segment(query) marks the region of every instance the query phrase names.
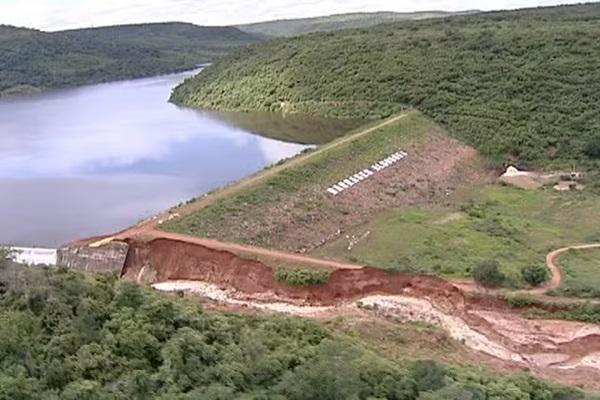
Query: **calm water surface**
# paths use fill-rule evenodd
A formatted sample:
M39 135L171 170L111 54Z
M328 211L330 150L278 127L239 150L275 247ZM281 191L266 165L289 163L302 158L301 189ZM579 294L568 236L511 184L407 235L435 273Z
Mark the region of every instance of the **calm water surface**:
M179 108L167 102L171 89L191 73L184 73L159 77L83 87L0 101L0 244L55 246L78 238L115 231L180 202L241 178L304 149L304 145L266 138L252 133L246 128L202 112Z

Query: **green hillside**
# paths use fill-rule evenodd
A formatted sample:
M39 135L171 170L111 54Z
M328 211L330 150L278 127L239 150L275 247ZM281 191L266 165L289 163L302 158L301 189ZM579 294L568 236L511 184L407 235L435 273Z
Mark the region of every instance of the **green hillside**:
M561 387L540 381L524 373L511 375L493 374L479 368L464 369L446 366L430 361L417 361L393 356L362 341L304 319L214 313L203 311L197 303L159 294L110 276L85 276L69 271L6 265L4 254L0 253L0 400L132 400L136 399L197 400L271 399L275 400L400 399L408 400L425 399L592 399L578 389Z
M476 13L478 11L468 11L455 13L442 11L427 11L423 12L404 13L388 12L362 13L337 14L328 16L309 18L280 20L249 24L241 25L237 26L240 30L254 34L278 37L294 36L314 32L329 31L350 28L358 28L374 26L383 23L400 21L405 20L413 20L444 17L455 15L459 15Z
M194 107L235 110L300 111L331 116L380 118L391 115L406 106L417 108L447 128L451 133L499 161L509 160L541 165L562 164L600 157L600 114L596 111L600 100L600 23L600 3L591 4L488 13L470 16L386 24L371 28L312 34L290 39L280 39L251 46L220 62L178 88L171 98L174 102Z
M255 36L230 27L203 27L180 23L166 23L122 26L64 31L49 33L0 25L0 94L20 93L55 88L153 75L191 68L225 54L235 47L248 44L257 40Z

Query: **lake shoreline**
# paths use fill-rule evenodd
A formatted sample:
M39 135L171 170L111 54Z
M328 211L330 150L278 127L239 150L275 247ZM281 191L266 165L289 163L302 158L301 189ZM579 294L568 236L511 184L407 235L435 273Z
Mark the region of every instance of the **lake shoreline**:
M53 90L30 96L20 96L0 99L0 126L4 139L0 147L0 218L4 219L0 233L0 243L30 247L54 247L82 237L93 236L121 229L191 198L240 179L303 150L307 146L262 137L253 132L220 120L201 111L184 109L167 102L171 89L192 74L188 71L180 74L169 74L155 77Z

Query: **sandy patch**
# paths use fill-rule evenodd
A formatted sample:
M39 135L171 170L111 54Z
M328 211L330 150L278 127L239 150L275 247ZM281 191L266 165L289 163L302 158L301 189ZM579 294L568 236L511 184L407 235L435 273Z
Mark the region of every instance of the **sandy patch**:
M506 361L519 362L525 362L524 358L519 354L510 350L502 345L492 341L482 334L471 328L465 321L458 317L446 314L438 310L428 300L399 296L386 296L381 295L362 298L359 302L362 306L375 309L379 312L388 315L397 317L409 321L417 321L429 323L438 326L447 331L452 338L462 343L472 349Z
M556 349L562 344L567 343L593 335L600 335L600 326L576 322L557 320L529 320L513 315L491 311L475 310L471 313L478 316L489 323L497 333L511 340L512 342L523 345L532 345L536 344L541 345L550 350Z
M215 285L198 281L171 281L153 284L152 287L157 290L165 292L188 292L214 301L238 306L242 306L280 313L302 316L311 316L329 311L335 307L319 306L311 306L297 305L285 302L265 302L240 299L233 290L220 288Z

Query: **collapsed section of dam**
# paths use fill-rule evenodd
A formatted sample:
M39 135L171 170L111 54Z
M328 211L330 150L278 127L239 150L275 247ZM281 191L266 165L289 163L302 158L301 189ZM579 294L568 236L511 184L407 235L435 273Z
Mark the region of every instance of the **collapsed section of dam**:
M312 286L293 286L277 281L273 268L260 261L228 251L179 240L163 238L144 239L137 238L124 241L112 241L98 245L87 243L81 243L59 249L58 254L59 265L79 271L98 273L114 273L124 279L146 284L177 280L200 281L230 288L248 295L269 295L311 303L330 304L372 293L400 294L407 290L416 293L430 293L434 291L440 296L445 297L453 303L462 303L462 293L454 285L440 278L411 274L391 273L377 268L341 269L332 270L326 283Z
M191 292L236 311L241 308L269 312L279 312L312 318L330 318L343 315L357 315L361 318L385 318L400 322L417 322L435 325L469 349L503 363L511 368L529 368L531 372L541 377L579 384L590 384L600 369L600 329L597 325L571 321L538 319L532 320L493 296L481 297L463 292L450 282L436 277L384 271L376 268L332 269L327 281L321 284L304 286L293 286L278 281L272 268L249 255L213 248L189 241L161 237L139 238L82 243L59 250L59 258L63 265L76 270L91 272L107 272L119 274L121 278L149 285L161 290Z

